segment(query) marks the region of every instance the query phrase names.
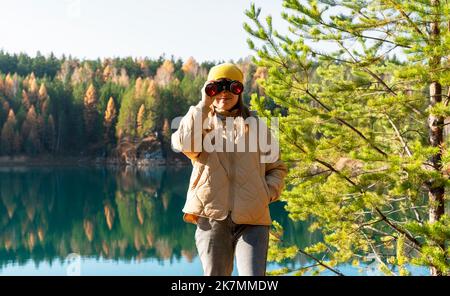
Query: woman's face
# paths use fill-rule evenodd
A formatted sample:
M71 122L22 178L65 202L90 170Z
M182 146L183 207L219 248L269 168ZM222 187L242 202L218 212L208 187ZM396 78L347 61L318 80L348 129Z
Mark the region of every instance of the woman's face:
M217 109L229 111L230 110L235 106L238 101L240 95L236 95L231 92L227 90L225 90L216 95L212 97L213 101L213 104Z

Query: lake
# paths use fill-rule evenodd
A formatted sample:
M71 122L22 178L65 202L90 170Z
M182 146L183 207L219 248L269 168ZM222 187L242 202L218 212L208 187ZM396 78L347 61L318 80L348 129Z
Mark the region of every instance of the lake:
M194 242L195 225L185 223L182 219L182 212L191 171L190 167L175 168L165 167L151 168L143 170L100 167L0 167L0 275L202 275L202 270ZM288 217L281 202L271 204L271 216L285 228L284 240L303 248L319 238L307 231L308 224L304 222L292 222ZM296 268L313 264L309 259L299 255L295 259L280 263L269 262L268 271L283 267ZM351 265L339 266L339 270L345 274L358 275L379 274L369 263L362 272ZM413 274L427 274L426 270L415 268ZM326 276L332 273L324 272Z

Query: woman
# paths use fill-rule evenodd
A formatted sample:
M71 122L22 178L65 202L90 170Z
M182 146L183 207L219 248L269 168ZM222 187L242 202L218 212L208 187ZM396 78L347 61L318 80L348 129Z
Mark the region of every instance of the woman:
M262 161L268 151L261 149L260 142L255 142L251 135L255 130L250 119L258 122L257 138L270 131L252 114L242 101L243 81L243 74L235 64L225 63L212 67L202 91L202 99L196 106L192 106L182 119L179 128L172 136L172 145L175 150L181 151L190 158L193 165L184 212L183 220L197 225L195 236L196 244L205 275L231 275L235 255L239 275L265 275L271 218L268 205L279 198L284 185L287 169L277 154L269 163Z

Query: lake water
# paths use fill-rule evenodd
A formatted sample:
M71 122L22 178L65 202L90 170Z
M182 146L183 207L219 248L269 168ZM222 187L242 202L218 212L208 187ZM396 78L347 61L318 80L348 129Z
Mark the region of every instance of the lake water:
M202 270L194 242L195 225L185 223L182 219L182 208L184 204L191 168L168 168L164 167L141 170L82 167L10 167L0 169L0 275L202 275ZM280 223L285 229L284 240L303 248L319 237L307 231L307 223L291 222L280 201L271 205L272 218ZM283 267L296 268L313 264L302 255L292 260L281 263L268 262L268 271ZM341 273L354 275L379 274L368 264L362 273L350 265L339 266ZM414 274L426 274L426 270L416 269Z

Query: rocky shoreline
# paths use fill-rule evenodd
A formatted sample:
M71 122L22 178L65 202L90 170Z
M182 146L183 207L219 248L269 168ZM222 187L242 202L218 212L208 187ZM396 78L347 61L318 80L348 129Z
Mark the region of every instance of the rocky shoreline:
M37 157L21 156L0 156L0 166L96 166L133 167L142 168L162 166L182 166L189 165L191 162L178 158L174 158L168 159L162 158L158 158L150 159L152 158L135 159L131 162L124 162L123 159L109 157L79 157L69 156L65 157L41 156Z
M127 138L122 139L114 150L107 156L99 156L102 151L86 151L77 155L56 156L49 154L34 156L19 155L17 156L0 156L0 166L80 166L100 166L129 167L144 168L162 166L185 166L191 163L189 159L181 153L177 153L173 151L168 147L163 147L162 143L153 134L143 139L138 139L134 140Z

